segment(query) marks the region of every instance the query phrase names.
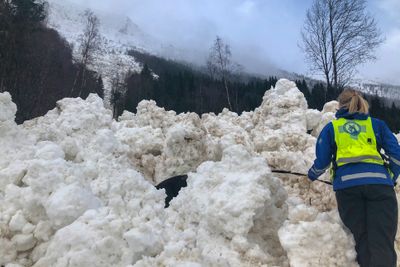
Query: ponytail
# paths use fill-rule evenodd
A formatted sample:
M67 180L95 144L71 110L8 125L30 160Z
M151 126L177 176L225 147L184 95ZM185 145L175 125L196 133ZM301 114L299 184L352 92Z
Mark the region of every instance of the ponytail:
M339 95L338 100L339 104L339 108L345 108L349 110L349 113L359 113L368 114L369 106L367 101L363 98L359 92L351 89L346 89Z

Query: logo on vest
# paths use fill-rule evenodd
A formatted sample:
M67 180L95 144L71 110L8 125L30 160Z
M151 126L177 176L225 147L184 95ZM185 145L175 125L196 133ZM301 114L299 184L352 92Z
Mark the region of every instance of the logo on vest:
M345 133L349 134L352 139L358 140L358 135L362 132L366 132L366 126L362 126L352 121L347 121L343 126L339 126L339 132L341 133L345 132Z

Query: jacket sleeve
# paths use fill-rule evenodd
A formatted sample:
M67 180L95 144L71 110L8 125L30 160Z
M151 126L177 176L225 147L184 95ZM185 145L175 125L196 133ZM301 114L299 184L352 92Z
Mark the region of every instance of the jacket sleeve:
M317 179L321 175L330 167L331 162L334 151L334 138L333 127L332 123L328 123L323 129L320 134L317 140L316 147L316 158L314 161L314 163L308 172L308 177L313 181Z
M384 149L385 153L389 158L389 168L393 174L394 175L393 178L395 182L398 178L400 174L400 147L397 139L388 127L385 122L381 121L380 120L381 125L382 145L383 150Z

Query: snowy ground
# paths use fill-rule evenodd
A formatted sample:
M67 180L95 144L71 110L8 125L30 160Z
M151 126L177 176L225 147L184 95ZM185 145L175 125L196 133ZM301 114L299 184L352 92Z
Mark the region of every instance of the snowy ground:
M308 109L304 97L292 81L279 80L275 87L266 92L260 107L240 116L225 109L221 114L204 114L200 117L194 113L177 114L159 107L152 100L139 103L137 114L125 112L118 122L112 120L111 112L103 107L102 100L93 94L86 101L79 99L64 99L58 102L56 108L45 115L20 125L14 123L16 108L8 92L0 95L0 265L10 266L168 266L172 267L229 266L294 266L298 267L325 266L356 266L352 239L339 221L331 188L321 183L311 183L304 177L271 173L271 168L305 173L313 161L315 137L323 125L333 117L336 102L327 103L323 112ZM169 177L188 173L188 184L172 202L168 209L164 209L164 190L157 191L153 185Z

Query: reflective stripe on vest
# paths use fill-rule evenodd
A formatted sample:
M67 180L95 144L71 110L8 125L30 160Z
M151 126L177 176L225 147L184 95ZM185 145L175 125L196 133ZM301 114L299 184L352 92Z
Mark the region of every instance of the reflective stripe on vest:
M377 146L375 134L373 130L371 118L369 116L367 120L349 120L342 118L337 119L332 121L337 149L336 154L336 162L337 166L342 166L351 163L372 163L381 165L385 164L380 154L377 150Z
M354 179L365 178L381 178L386 179L388 178L386 174L382 173L366 172L364 173L359 173L355 174L347 175L342 176L341 179L342 181L346 181Z

